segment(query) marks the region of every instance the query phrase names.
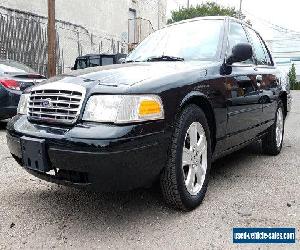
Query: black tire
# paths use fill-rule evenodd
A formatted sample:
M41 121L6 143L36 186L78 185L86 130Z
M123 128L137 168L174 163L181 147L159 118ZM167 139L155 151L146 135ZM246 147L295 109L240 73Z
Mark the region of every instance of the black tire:
M161 175L160 182L162 192L164 199L168 205L174 208L186 211L190 211L200 205L205 196L209 179L209 174L211 166L211 143L209 126L205 115L201 108L195 105L189 105L183 110L176 123L169 152L167 165ZM182 152L186 134L190 125L194 122L199 122L203 127L207 141L207 169L203 185L201 189L197 195L191 195L187 190L184 180L184 174L182 168Z
M284 130L284 109L283 105L281 101L279 101L278 104L276 111L275 117L275 121L273 125L269 128L267 134L263 137L262 142L262 147L263 153L274 156L278 155L281 151L283 142ZM276 134L276 126L278 117L277 116L279 108L282 112L283 122L282 138L281 142L279 146L277 145Z

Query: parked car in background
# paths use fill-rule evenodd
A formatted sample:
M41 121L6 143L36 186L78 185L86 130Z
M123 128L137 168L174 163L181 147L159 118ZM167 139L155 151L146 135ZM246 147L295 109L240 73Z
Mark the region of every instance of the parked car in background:
M1 120L13 117L16 113L20 97L24 90L29 87L46 79L45 77L37 73L29 67L21 63L11 60L0 60L0 120Z
M71 69L74 70L83 69L91 67L103 66L107 65L116 64L120 63L120 59L124 58L125 59L127 55L125 54L118 53L116 54L88 54L83 56L79 56L76 60L73 68Z
M261 37L253 28L237 19L225 17L202 17L173 24L153 33L140 44L126 59L127 63L81 70L53 79L33 88L22 96L17 115L7 125L7 141L11 154L28 172L42 179L61 184L89 187L104 191L126 190L149 185L159 179L165 201L173 207L184 210L190 210L198 206L204 198L208 185L211 162L243 147L256 140L262 139L262 147L265 154L278 155L282 148L285 120L291 108L291 96L288 84L274 63L269 50Z

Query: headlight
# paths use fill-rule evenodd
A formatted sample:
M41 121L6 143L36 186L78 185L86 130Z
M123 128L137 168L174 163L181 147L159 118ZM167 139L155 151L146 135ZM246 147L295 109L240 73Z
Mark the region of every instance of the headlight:
M83 120L88 121L102 122L117 123L122 123L139 122L143 121L152 120L164 119L164 114L162 102L160 96L150 95L95 95L90 97L88 101L84 111Z
M18 103L17 113L20 114L24 115L27 114L28 105L30 97L30 94L22 94L20 98L19 105Z

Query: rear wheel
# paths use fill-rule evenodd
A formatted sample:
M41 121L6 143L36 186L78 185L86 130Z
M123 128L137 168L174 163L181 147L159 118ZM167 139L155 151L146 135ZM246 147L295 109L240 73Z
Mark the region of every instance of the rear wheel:
M173 207L183 210L191 210L200 205L205 195L207 189L211 160L211 152L210 133L207 121L204 113L197 105L190 105L183 111L176 124L176 127L173 135L171 148L170 150L168 163L161 176L161 187L163 195L167 203Z
M283 142L284 130L284 116L283 109L284 111L283 105L281 101L279 101L276 113L275 120L274 124L270 127L268 132L266 136L263 138L262 143L263 152L270 155L278 155L281 151Z

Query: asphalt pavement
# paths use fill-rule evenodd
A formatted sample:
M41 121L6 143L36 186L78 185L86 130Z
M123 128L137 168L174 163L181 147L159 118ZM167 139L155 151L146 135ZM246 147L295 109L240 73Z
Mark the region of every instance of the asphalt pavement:
M198 209L188 213L179 212L166 207L159 192L155 188L112 194L94 193L47 183L32 176L19 167L10 155L6 144L5 129L6 123L0 123L0 249L16 249L20 248L31 249L50 249L54 248L65 249L125 249L230 249L234 248L253 249L300 249L299 237L300 221L300 91L293 93L294 102L292 111L286 123L286 130L283 149L281 155L274 157L266 156L261 153L260 144L256 143L227 157L214 162L208 191L203 203ZM232 245L232 227L294 227L298 228L297 237L298 244L293 245Z

